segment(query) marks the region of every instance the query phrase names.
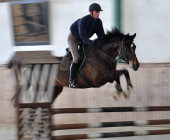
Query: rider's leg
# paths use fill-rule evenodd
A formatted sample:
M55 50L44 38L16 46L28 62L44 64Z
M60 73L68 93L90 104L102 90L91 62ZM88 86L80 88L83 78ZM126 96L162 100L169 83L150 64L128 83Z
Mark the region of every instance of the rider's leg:
M78 67L77 66L79 57L78 52L78 46L80 43L80 41L73 36L71 32L68 37L68 44L73 57L73 61L70 67L70 74L69 87L77 87L77 84L75 82L77 70Z
M76 63L72 62L70 68L70 73L69 86L70 87L74 88L78 86L76 82L76 76L77 68L78 68Z

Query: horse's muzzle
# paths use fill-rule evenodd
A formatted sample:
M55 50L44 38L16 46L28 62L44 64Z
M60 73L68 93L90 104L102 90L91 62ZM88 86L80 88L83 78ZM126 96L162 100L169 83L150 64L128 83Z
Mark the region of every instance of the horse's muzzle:
M136 72L138 69L140 64L139 63L135 63L133 66L133 68Z
M139 67L140 64L139 64L138 60L134 61L130 61L129 64L131 68L135 71L137 71Z

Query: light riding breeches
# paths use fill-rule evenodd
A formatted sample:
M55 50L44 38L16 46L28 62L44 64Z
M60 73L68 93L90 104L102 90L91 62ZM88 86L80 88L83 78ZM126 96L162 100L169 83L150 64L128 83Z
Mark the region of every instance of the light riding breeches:
M72 33L71 32L68 36L68 37L67 41L71 52L73 58L73 62L77 64L79 59L78 48L78 47L82 42L75 37L74 37Z

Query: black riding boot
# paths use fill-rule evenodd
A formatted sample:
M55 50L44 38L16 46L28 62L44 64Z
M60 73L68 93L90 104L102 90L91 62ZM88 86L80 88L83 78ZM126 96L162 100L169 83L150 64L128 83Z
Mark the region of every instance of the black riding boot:
M77 80L75 80L77 69L78 68L76 63L72 62L70 68L70 76L69 87L74 88L78 87L75 81Z

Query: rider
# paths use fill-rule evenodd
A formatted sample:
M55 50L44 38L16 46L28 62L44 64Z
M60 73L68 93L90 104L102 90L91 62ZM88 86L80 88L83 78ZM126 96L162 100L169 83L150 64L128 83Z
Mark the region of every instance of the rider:
M91 37L96 33L98 37L98 38L102 38L104 35L104 31L102 23L103 22L99 19L100 11L103 11L98 3L94 3L89 6L89 10L90 14L83 17L84 18L79 19L72 24L70 28L71 33L68 35L68 39L67 39L70 50L73 57L73 61L71 64L70 68L70 72L69 87L77 87L77 84L74 82L76 81L75 79L78 66L77 67L79 57L78 54L78 44L79 46L82 42L87 45L93 47L97 47L99 42L96 42L89 39Z

